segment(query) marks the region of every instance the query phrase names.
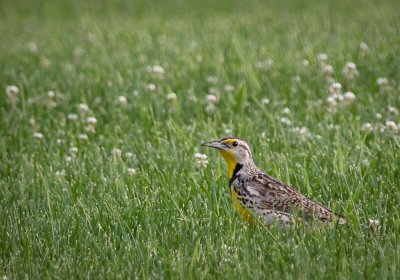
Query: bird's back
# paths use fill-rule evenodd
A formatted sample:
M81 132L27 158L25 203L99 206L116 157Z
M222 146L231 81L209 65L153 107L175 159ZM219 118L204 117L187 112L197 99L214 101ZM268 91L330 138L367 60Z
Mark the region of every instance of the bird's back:
M299 219L309 222L313 219L325 222L337 221L341 224L346 222L344 217L333 213L330 209L317 202L313 201L282 182L273 178L257 169L253 167L238 174L231 183L231 192L236 192L236 199L241 202L242 207L246 208L265 219L267 223L273 223L277 222L283 225L287 225Z

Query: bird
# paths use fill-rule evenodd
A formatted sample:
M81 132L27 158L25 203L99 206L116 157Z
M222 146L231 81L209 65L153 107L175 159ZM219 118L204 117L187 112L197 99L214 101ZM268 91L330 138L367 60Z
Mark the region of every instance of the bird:
M252 154L248 144L244 141L238 138L232 137L226 137L221 139L207 142L200 145L213 148L218 150L225 161L228 173L230 192L234 206L242 219L250 225L255 226L258 220L262 219L268 226L276 225L280 227L288 227L298 222L309 224L313 221L319 221L323 223L331 223L346 224L346 218L342 215L336 214L332 210L300 193L291 187L261 171L256 165L253 160Z

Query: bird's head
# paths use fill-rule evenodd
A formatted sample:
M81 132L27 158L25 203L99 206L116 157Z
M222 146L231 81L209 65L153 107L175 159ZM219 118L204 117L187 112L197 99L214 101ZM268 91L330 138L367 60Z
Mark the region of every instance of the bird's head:
M210 147L218 149L225 161L228 169L228 173L229 177L231 177L235 168L237 164L244 165L252 161L252 157L249 146L248 147L247 143L240 139L232 137L228 137L213 141L207 142L202 144L202 146Z

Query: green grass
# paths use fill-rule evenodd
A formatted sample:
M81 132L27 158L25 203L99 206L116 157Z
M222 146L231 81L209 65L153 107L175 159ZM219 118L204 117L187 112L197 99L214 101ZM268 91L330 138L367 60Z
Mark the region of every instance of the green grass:
M126 1L21 1L0 2L0 215L0 276L10 279L27 278L120 278L293 279L395 279L400 273L399 209L400 199L400 134L389 130L366 132L360 128L368 122L375 126L388 120L400 123L400 116L388 113L388 105L400 109L400 24L396 1L212 1L148 1L141 3ZM217 152L200 147L202 142L225 136L227 129L250 144L256 163L269 174L291 184L303 193L349 217L349 225L305 229L299 226L287 230L259 227L251 230L239 219L232 206L228 192L225 166ZM326 53L335 72L332 77L343 84L343 91L352 90L357 97L351 105L339 105L336 112L329 112L326 100L329 90L316 58L318 53ZM341 71L348 60L356 63L359 74L353 82L346 82ZM16 85L20 90L17 103L14 107L5 93L7 85ZM209 161L207 168L196 168L193 157L196 152L206 153ZM382 226L373 232L359 228L370 218L378 218ZM205 97L210 91L219 97L213 111L207 112ZM91 116L97 117L96 133L86 133L86 119ZM154 65L161 65L165 70L164 78L158 80L149 70ZM390 84L382 94L375 82L379 77L386 77ZM306 126L312 135L304 140L292 128ZM48 107L48 90L56 91L56 108ZM88 103L89 113L79 113L79 103ZM368 43L369 53L361 55L360 42ZM167 92L177 93L176 103L166 100ZM71 147L78 147L76 155L68 162ZM35 53L28 49L29 42L34 42L38 48ZM79 114L76 123L66 117L71 113ZM126 95L127 105L120 105L117 98ZM256 67L269 59L273 60L272 66ZM225 92L224 87L229 84L235 87L234 92ZM146 88L149 82L157 86L153 93ZM281 117L289 118L291 125L281 124ZM33 132L43 133L43 139L34 139ZM79 140L79 134L88 134L88 140ZM269 98L270 104L262 105L261 98ZM136 168L136 175L130 175L127 168ZM290 114L284 116L282 109L290 108ZM135 158L126 157L127 152L135 153ZM302 59L309 60L309 66L303 66ZM121 150L121 156L112 150L116 148Z

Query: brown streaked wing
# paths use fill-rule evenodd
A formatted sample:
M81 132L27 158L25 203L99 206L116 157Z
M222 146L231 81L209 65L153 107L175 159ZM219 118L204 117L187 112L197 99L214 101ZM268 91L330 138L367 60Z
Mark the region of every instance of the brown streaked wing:
M245 182L245 187L250 194L255 192L259 193L259 206L263 209L269 209L287 213L291 213L299 211L307 221L313 216L325 222L332 221L333 217L335 216L344 220L343 216L334 214L331 210L319 203L314 201L299 193L295 190L287 185L265 174L259 174L246 183Z

